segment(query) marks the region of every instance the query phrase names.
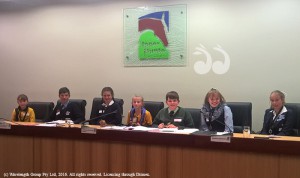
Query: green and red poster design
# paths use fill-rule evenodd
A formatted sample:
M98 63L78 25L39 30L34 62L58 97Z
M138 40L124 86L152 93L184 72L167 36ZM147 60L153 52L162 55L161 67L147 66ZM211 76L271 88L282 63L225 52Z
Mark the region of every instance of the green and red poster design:
M186 5L173 5L175 6L151 7L146 7L130 9L124 9L124 66L186 66Z

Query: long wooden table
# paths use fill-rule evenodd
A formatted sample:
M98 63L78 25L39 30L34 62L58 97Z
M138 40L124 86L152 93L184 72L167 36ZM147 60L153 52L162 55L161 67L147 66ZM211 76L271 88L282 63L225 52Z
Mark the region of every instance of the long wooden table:
M231 143L219 143L210 141L210 136L200 135L191 135L134 131L130 131L108 130L98 129L96 134L82 134L81 130L78 126L66 127L45 127L25 125L12 125L11 129L0 129L0 177L7 175L28 175L32 177L36 174L42 177L50 176L65 177L77 176L86 177L110 177L114 175L122 177L141 177L148 176L156 178L164 178L168 177L173 178L197 177L210 178L250 178L254 177L261 178L282 178L280 177L296 178L300 178L300 138L296 137L285 137L266 139L243 138L241 134L235 134L231 139Z

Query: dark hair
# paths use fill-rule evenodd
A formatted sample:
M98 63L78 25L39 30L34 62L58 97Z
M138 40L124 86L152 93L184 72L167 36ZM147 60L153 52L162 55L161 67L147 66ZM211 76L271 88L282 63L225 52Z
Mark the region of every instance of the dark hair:
M114 97L114 93L112 88L110 87L104 87L101 92L101 96L103 96L103 94L105 91L109 91L111 94L113 99Z
M67 87L63 87L59 89L59 95L64 93L68 93L70 96L70 92L68 88Z
M20 94L17 98L18 101L28 101L28 97L24 94Z
M171 91L167 93L166 96L166 100L171 99L177 99L179 102L179 96L177 92L175 91Z
M206 94L204 102L205 105L210 105L208 100L210 100L208 99L212 96L215 96L216 95L220 97L220 103L222 104L226 102L224 97L223 96L217 89L213 88L211 89L210 90L207 94Z

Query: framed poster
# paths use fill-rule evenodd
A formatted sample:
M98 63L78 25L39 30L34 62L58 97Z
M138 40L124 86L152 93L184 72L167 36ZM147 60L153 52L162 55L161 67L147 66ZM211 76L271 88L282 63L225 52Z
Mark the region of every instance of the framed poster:
M144 7L124 9L123 13L124 27L123 35L124 45L124 66L186 66L187 52L186 53L187 44L186 40L187 22L186 18L187 10L186 5L171 5L173 6L150 7Z

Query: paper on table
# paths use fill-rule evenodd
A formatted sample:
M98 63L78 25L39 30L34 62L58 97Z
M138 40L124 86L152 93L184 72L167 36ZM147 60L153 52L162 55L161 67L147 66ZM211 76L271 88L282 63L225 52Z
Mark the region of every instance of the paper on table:
M66 122L66 120L58 120L54 121L48 122L45 124L65 124ZM74 121L70 120L69 120L67 121L71 123L70 124Z
M127 126L106 126L104 127L99 128L102 129L107 129L118 130L122 130Z
M43 124L38 124L35 126L39 126L50 127L56 127L57 124L53 123L54 124L41 123Z
M218 132L214 135L225 135L229 134L229 132Z
M148 127L140 126L136 126L132 128L134 129L132 130L139 131L149 131L157 129L158 128Z
M161 129L161 132L177 132L178 130L178 128L165 128Z
M194 132L199 131L199 129L185 128L186 129L176 131L176 133L185 134L190 134Z

